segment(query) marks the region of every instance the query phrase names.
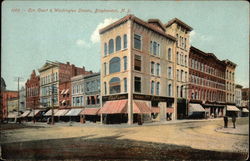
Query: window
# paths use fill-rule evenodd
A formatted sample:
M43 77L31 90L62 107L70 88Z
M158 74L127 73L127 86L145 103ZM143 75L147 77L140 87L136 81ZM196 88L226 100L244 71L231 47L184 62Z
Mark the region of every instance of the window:
M181 86L180 91L180 97L183 97L184 91L183 90L183 86Z
M127 70L127 56L125 56L123 57L124 63L124 70Z
M136 34L134 34L134 48L137 49L141 50L141 36Z
M171 97L172 95L172 84L169 84L168 87L168 96Z
M179 86L177 86L177 97L179 97Z
M161 64L157 63L156 70L156 75L159 76L160 74L160 65Z
M114 43L113 39L110 39L109 42L108 46L109 50L109 54L112 54L114 51Z
M186 67L187 65L187 55L185 55L184 64Z
M122 50L121 49L121 38L122 37L118 36L116 38L116 51Z
M134 84L134 91L137 92L141 92L141 78L139 77L135 77Z
M183 81L184 76L183 75L184 71L182 70L181 69L180 77L180 81Z
M107 43L105 43L104 46L104 56L108 55L107 54Z
M135 55L135 57L134 64L135 62L134 66L134 70L141 71L141 56L137 55Z
M172 68L170 67L168 67L168 78L171 79L172 79Z
M156 95L160 95L160 82L157 82L156 87Z
M179 76L179 70L177 68L177 81L180 81Z
M127 47L127 36L128 35L124 34L123 39L123 46L125 50Z
M187 72L185 72L185 82L189 81L187 79Z
M105 95L107 95L107 84L108 83L104 82L104 87Z
M127 78L124 78L124 92L127 92Z
M111 74L116 72L120 72L120 59L121 58L115 57L111 59L109 63L109 74Z
M184 47L186 50L186 38L184 38Z
M107 65L105 61L104 66L104 75L107 75Z
M151 83L151 95L154 95L154 87L155 85L153 80Z
M154 53L153 52L153 43L154 42L150 41L150 54Z
M178 34L176 34L177 42L176 41L178 47L178 42L179 40L178 41L178 37L179 39Z
M151 74L154 74L154 67L155 63L153 62L151 62Z
M156 55L157 53L157 43L155 42L153 42L153 54Z
M176 61L178 65L179 63L179 53L177 52L176 57Z
M111 79L109 83L110 93L111 94L120 93L120 79L117 77L115 77Z
M172 51L170 47L168 50L168 60L171 61L172 59Z

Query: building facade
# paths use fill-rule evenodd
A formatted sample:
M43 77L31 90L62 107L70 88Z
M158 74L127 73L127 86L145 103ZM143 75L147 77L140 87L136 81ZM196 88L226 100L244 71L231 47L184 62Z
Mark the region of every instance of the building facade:
M17 111L16 112L21 110L18 110L19 106L18 105L18 97L12 97L14 98L9 98L7 101L7 107L8 113L11 112Z
M93 73L95 74L91 74L84 77L84 94L86 99L85 100L85 107L88 108L88 107L91 108L91 107L98 108L100 107L100 73Z
M84 87L84 75L77 75L79 76L72 77L71 80L72 100L71 98L72 102L72 107L82 107L82 109L85 105L86 100L85 102Z
M250 97L249 92L249 88L242 88L242 106L247 107L245 108L249 109L249 95Z
M75 67L75 65L71 64L68 61L66 64L58 62L46 62L44 66L43 67L39 69L40 75L40 102L43 106L45 108L49 107L49 108L53 106L58 107L63 100L59 100L59 84L66 83L64 82L69 82L72 77L78 75L82 74L86 74L93 73L90 71L85 71L85 70L84 66L83 68ZM52 96L53 98L53 103L52 100Z
M71 108L71 81L65 81L67 82L59 83L59 101L60 99L59 104L60 102L59 107L60 108Z
M35 70L33 70L31 74L29 79L26 82L25 86L26 88L25 87L26 93L26 109L32 109L39 108L40 106L40 96L39 98L40 94L40 78L38 74L37 76Z
M193 29L181 21L177 19L170 21L164 26L159 19L150 19L146 22L132 15L129 15L100 30L101 44L101 87L102 103L105 107L105 102L115 100L120 100L124 99L126 105L128 117L128 123L132 124L134 114L142 114L139 112L135 112L135 108L143 108L137 106L152 107L158 107L159 109L160 120L166 120L166 113L169 107L175 108L173 115L173 118L177 118L177 96L183 98L187 98L187 92L184 87L187 81L188 75L188 65L189 41L189 32ZM179 94L177 95L177 85ZM178 74L178 81L177 78L177 70ZM181 94L180 89L183 89ZM176 46L178 40L178 47Z
M236 84L235 87L235 103L237 107L241 107L242 105L242 88L244 87L238 84Z
M21 87L21 89L19 91L19 110L23 112L26 110L26 91L25 87Z
M3 119L6 119L8 115L8 100L12 98L17 98L18 96L18 92L16 91L4 90L6 91L1 92L2 98L2 109Z

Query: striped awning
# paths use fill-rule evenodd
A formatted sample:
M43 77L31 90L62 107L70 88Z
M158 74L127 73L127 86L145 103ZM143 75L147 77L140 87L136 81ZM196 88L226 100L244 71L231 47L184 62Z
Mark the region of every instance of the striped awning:
M189 112L205 112L205 109L199 104L189 103Z
M151 111L149 107L147 106L146 102L138 101L133 101L133 113L136 114L147 114L151 113Z
M235 106L231 105L227 105L227 111L241 111Z
M37 115L41 110L37 109L33 111L33 109L28 116L29 117L33 117Z
M75 109L70 109L70 111L64 116L78 116L81 112L83 109L82 108L79 108Z
M97 115L99 110L101 109L99 108L86 108L79 114L82 115Z
M27 117L29 115L31 111L28 110L24 112L20 117Z
M99 111L98 113L101 114L114 114L127 113L127 100L117 100L113 101L107 101Z
M51 109L45 113L44 116L51 116L52 114L52 109ZM59 109L54 109L54 115L58 110Z
M60 109L62 110L58 110L55 114L55 116L63 116L70 110L68 109Z
M151 112L154 113L160 113L160 108L158 107L151 107Z
M64 93L65 94L67 94L69 90L68 88Z
M65 90L63 89L61 92L61 94L63 94Z
M244 108L243 107L242 112L244 112L248 113L250 111L246 108Z

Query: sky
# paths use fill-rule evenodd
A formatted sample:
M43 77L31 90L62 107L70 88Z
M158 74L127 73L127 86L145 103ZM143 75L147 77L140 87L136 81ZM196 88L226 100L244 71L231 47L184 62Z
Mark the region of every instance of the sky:
M63 62L64 63L69 62L80 67L85 66L86 69L96 72L100 72L100 48L101 46L98 31L101 28L129 14L133 14L139 18L146 21L151 18L156 18L161 20L163 24L175 17L182 20L194 29L191 33L191 45L205 52L213 53L221 60L228 59L237 64L236 73L236 83L243 85L245 87L249 87L249 4L244 1L150 1L129 1L127 2L109 1L29 1L4 1L2 4L2 22L1 75L4 79L8 90L17 90L17 84L16 77L22 77L20 85L23 86L34 68L38 74L37 69L41 68L47 60Z

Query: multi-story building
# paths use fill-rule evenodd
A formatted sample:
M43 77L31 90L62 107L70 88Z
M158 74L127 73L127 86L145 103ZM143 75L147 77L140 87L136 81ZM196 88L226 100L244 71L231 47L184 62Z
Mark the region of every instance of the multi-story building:
M192 46L190 49L189 60L189 103L195 102L201 104L202 104L209 116L210 115L223 116L223 112L224 108L223 104L226 102L225 97L226 96L225 89L225 76L226 64L219 60L217 58L214 54L210 53L206 53Z
M72 77L71 80L71 85L72 89L71 87L72 96L71 101L72 99L72 107L79 107L83 108L85 106L85 102L84 87L84 79L83 79L85 75L77 75L79 76Z
M26 110L26 91L25 87L22 87L19 91L19 110L23 112Z
M2 99L2 109L3 119L6 119L8 115L8 106L7 108L8 103L8 99L15 98L19 97L18 96L18 91L14 91L6 90L2 92L1 91Z
M40 102L43 106L44 107L52 107L52 96L53 98L53 104L55 107L59 107L59 103L60 103L64 100L59 100L59 84L70 81L70 79L74 76L82 74L88 74L93 72L85 71L85 70L84 66L83 68L75 67L75 65L71 64L68 61L66 64L59 62L46 62L43 67L39 69L40 75ZM53 89L53 94L52 92Z
M37 76L35 70L33 70L31 74L29 79L27 80L25 85L26 93L26 109L35 109L40 108L40 96L39 98L40 94L40 78L38 74Z
M100 30L101 44L101 90L103 110L99 110L101 114L117 114L127 113L129 125L133 123L133 118L134 114L139 114L148 113L148 107L153 111L158 111L150 107L158 107L160 115L160 120L166 120L166 112L169 111L174 111L173 118L177 118L177 99L175 99L177 96L177 85L179 93L177 97L184 98L188 97L184 87L186 84L188 76L188 65L189 41L189 32L193 29L181 21L177 19L170 21L164 26L159 19L151 19L146 22L132 15L129 15ZM108 111L108 107L115 106L119 104L118 112L114 113L111 108ZM177 68L178 70L178 80L176 79L177 75ZM173 107L172 110L165 107Z
M235 95L235 72L236 64L232 62L229 60L223 60L223 62L227 65L226 68L225 72L226 86L226 102L229 103L234 103L235 98L234 93Z
M67 81L65 82L59 83L59 101L60 99L59 104L60 102L59 108L71 108L71 81Z
M244 87L238 84L236 84L235 87L235 101L234 101L237 107L241 107L242 105L242 88Z
M84 77L84 92L86 100L85 103L85 107L92 107L99 108L100 106L100 73L93 73L95 74L88 75Z
M189 63L189 59L190 41L189 34L193 29L189 26L180 20L176 18L174 18L165 25L167 33L177 38L176 44L176 48L175 50L176 56L175 58L176 66L175 70L176 74L176 82L175 86L177 101L177 118L183 118L187 112L187 106L188 86L188 81L189 69L188 65Z

